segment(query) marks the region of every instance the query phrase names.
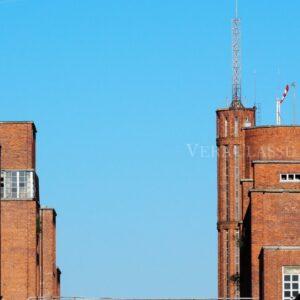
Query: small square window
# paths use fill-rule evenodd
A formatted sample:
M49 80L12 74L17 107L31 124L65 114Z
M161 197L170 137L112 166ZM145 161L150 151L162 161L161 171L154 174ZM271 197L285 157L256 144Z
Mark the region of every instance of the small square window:
M290 277L292 276L288 275L284 275L284 279L285 281L289 281L292 279Z
M298 181L300 181L300 174L295 174L295 179Z
M291 284L289 283L285 283L284 285L285 289L290 289L291 288Z
M292 275L292 280L294 281L298 281L299 277L298 275Z
M293 289L297 289L297 291L299 286L298 283L293 283L292 286Z
M287 175L285 174L281 174L281 179L282 181L286 181L287 179Z
M294 180L294 174L289 174L288 177L289 180Z

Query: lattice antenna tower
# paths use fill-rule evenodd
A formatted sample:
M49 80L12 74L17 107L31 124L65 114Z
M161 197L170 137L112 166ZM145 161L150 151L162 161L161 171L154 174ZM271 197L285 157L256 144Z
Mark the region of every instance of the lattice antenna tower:
M234 108L238 108L243 107L241 99L241 43L241 21L239 17L238 16L238 0L235 0L235 16L232 21L232 58L233 62L232 63L233 67L232 90L232 102L231 107Z

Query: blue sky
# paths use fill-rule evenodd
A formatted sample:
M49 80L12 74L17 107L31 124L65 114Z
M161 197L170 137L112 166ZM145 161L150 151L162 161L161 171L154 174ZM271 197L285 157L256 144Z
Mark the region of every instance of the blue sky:
M217 278L216 233L216 160L210 157L202 158L198 151L192 158L186 144L197 144L210 147L215 145L215 108L226 106L231 92L231 30L230 20L233 14L233 1L225 0L106 0L19 0L0 3L0 119L5 120L34 120L38 129L38 173L40 177L41 203L55 207L58 214L58 263L62 270L62 295L138 297L195 297L216 295ZM260 124L275 123L275 96L282 92L286 83L299 82L300 25L299 20L299 0L276 1L260 0L256 1L240 1L240 15L243 20L243 96L245 105L252 106L255 101L261 104ZM284 104L282 121L286 124L292 122L292 96ZM256 71L257 90L255 99L254 71Z

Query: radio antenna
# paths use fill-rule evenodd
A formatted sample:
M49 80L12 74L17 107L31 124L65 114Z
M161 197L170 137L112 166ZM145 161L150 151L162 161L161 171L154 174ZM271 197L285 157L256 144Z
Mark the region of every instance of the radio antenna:
M238 0L235 0L235 17L232 21L232 58L233 62L232 63L233 67L232 98L231 108L235 109L242 108L243 108L243 106L241 100L241 21L239 17L238 16Z

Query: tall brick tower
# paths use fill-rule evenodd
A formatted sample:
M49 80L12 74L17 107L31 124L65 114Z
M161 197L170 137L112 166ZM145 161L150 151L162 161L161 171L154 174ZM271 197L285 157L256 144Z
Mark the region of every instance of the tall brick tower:
M1 167L1 183L0 228L0 294L5 299L27 299L31 297L46 296L59 296L60 270L56 267L55 242L55 224L56 212L52 209L42 209L40 205L38 177L36 173L35 149L36 135L36 129L33 122L0 122L0 139L1 151L0 155Z
M244 141L245 137L242 129L245 127L251 127L255 125L255 108L245 108L242 103L241 98L241 62L240 55L241 51L240 32L240 20L238 17L237 0L236 2L235 17L232 21L233 82L232 87L232 101L229 108L221 109L217 110L217 144L219 156L218 157L218 264L218 290L219 297L240 297L240 249L239 244L242 219L242 200L240 182L241 178L244 178L245 152Z
M240 180L244 178L245 152L244 142L245 136L242 128L255 125L255 108L245 108L239 100L234 100L229 108L221 109L217 110L217 144L219 156L218 157L218 254L218 283L219 297L238 297L240 293L239 289L240 259L240 247L239 243L240 237L240 226L242 219L242 193L240 185Z

